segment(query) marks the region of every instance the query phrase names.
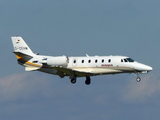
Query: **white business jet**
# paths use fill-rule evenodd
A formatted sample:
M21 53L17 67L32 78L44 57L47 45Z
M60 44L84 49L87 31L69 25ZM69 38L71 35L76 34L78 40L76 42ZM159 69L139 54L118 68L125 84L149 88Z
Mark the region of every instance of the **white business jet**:
M14 51L13 53L16 55L17 60L20 65L24 66L26 71L39 71L51 74L58 75L62 78L68 75L71 80L71 83L76 83L76 78L79 77L87 77L85 82L88 86L91 82L90 76L105 75L109 74L130 73L134 73L137 77L136 79L138 83L141 79L139 76L140 73L147 73L153 69L149 66L141 63L139 63L128 57L124 56L89 56L87 55L83 57L78 57L58 56L49 56L39 55L32 52L32 51L22 38L23 37L11 37L13 43Z

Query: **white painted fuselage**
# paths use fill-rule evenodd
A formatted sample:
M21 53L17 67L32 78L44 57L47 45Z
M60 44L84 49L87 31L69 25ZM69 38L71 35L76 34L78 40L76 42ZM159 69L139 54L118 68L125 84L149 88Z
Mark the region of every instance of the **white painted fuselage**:
M136 73L134 72L141 73L146 73L152 70L152 69L150 66L142 64L132 60L133 61L129 61L126 59L131 59L131 58L124 56L100 56L74 57L70 57L62 56L56 57L48 56L34 55L36 56L29 60L25 60L28 62L22 62L24 61L23 59L21 63L19 60L19 63L29 69L29 68L37 70L44 72L49 72L49 73L58 75L57 72L57 68L65 68L70 70L82 72L86 73L90 73L93 75L91 76L98 75L112 74L125 73ZM55 59L60 62L56 63L58 64L50 62L50 64L49 64L46 62L51 60L55 61L54 59ZM77 77L85 77L85 75L78 74ZM64 74L64 76L69 76L69 74ZM62 62L61 59L64 59ZM54 70L51 70L52 69Z
M14 48L14 53L15 53L18 60L18 63L26 67L26 71L32 71L37 70L43 72L45 72L51 74L58 75L61 77L69 76L71 80L72 83L75 83L77 77L86 77L86 85L90 84L90 76L103 75L109 74L130 73L135 73L137 76L137 81L140 81L140 77L137 75L140 73L147 73L153 69L149 66L135 61L132 59L126 56L89 56L87 55L82 57L78 57L58 56L50 56L38 55L34 54L25 42L21 37L12 37L12 40Z

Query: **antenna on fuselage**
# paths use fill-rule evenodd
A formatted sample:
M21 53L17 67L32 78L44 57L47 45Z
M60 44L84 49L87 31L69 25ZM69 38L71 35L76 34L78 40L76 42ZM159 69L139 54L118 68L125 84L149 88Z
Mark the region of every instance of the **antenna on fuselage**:
M90 55L86 54L87 57L90 57L88 56Z

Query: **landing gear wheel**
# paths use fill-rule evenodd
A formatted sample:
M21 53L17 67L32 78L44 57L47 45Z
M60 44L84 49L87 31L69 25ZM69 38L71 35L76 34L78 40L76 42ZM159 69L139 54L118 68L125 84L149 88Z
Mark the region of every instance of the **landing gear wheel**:
M86 80L85 83L87 85L88 85L92 82L90 80Z
M71 83L74 83L72 84L76 83L76 79L72 78L74 79L71 79Z
M92 82L91 81L90 77L86 77L86 79L85 84L88 85Z
M137 82L140 82L141 80L140 76L139 78L138 76L136 79Z

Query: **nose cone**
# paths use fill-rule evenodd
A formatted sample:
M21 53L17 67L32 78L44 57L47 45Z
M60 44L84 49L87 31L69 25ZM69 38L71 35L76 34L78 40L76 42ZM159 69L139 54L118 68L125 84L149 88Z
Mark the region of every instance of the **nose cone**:
M145 68L146 72L147 70L148 72L153 70L154 69L150 66L147 66L146 64Z
M142 73L146 73L153 70L154 69L150 66L142 64L141 67L141 69Z
M141 71L145 73L153 70L154 69L150 66L144 64L138 63L136 66L137 70Z

